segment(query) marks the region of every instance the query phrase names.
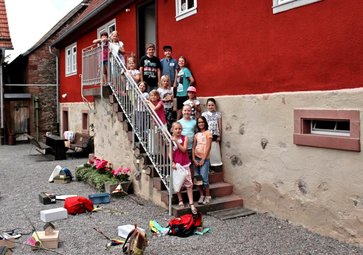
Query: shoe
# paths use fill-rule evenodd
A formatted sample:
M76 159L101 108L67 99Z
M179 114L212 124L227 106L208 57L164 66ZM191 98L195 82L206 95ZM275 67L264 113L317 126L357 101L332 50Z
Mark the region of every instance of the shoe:
M183 201L179 201L178 207L181 209L184 209L185 207Z
M190 207L192 214L197 214L198 213L196 207L195 207L193 202L192 204L191 202Z
M198 204L203 204L205 197L206 196L201 195L203 196L200 196L199 201L198 199Z
M211 196L206 196L204 202L203 203L204 205L208 205L211 201Z

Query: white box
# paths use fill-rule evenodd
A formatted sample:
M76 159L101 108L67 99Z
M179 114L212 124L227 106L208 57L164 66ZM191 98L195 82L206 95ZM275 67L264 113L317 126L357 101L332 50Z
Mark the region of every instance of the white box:
M67 212L68 211L64 208L62 207L60 208L56 208L45 210L40 211L40 219L44 222L49 222L62 219L66 219L68 215Z
M45 231L35 231L37 232L33 234L33 236L37 241L38 237L42 244L42 247L49 249L54 249L58 248L59 238L59 230L54 230L54 233L50 235L45 235Z
M131 231L135 229L135 226L130 224L128 224L126 225L118 226L118 236L122 237L122 238L126 239L128 235ZM145 232L145 230L139 227L137 227L139 230Z

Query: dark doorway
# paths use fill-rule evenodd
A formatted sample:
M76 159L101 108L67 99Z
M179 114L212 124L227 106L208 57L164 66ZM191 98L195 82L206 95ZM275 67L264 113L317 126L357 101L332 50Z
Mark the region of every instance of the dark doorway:
M154 43L156 46L156 27L155 0L151 0L153 1L145 1L145 3L139 5L137 9L137 16L138 22L137 20L138 40L138 57L140 60L141 56L145 55L145 47L146 43Z

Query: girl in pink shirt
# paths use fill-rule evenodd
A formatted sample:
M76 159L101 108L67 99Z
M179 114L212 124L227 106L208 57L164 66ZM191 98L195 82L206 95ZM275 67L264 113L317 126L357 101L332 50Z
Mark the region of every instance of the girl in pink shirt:
M189 172L182 186L187 189L187 193L189 201L190 208L193 214L197 214L197 210L194 204L192 187L193 189L193 184L191 176L190 167L189 169L190 163L188 153L188 138L182 135L181 136L182 129L182 125L178 122L174 122L171 129L172 135L171 139L174 143L173 151L172 155L173 157L173 161L172 165L173 169L176 169L176 164L178 163L185 168ZM181 192L180 190L177 194L179 202L179 207L184 209L184 204Z
M166 121L163 102L160 97L160 93L156 90L152 90L149 94L149 98L148 102L151 108L152 109L154 110L164 126L167 122Z

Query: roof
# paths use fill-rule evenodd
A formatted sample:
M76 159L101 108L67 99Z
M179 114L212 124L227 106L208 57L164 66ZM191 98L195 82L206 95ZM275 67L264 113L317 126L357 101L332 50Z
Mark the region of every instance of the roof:
M10 35L9 30L7 15L6 11L5 0L0 0L0 48L9 49L13 49L13 45L12 44Z
M86 27L89 29L90 27L88 22L94 18L108 7L112 6L112 11L116 11L116 10L128 5L135 1L133 0L88 0L88 6L80 16L76 18L72 24L70 25L68 30L54 41L52 45L56 47L59 44L68 37L78 32L81 27ZM113 15L113 12L108 12L107 15Z
M40 40L24 53L20 55L24 56L28 55L39 47L47 40L59 29L66 23L75 15L82 9L85 7L90 0L84 0L79 4L67 14L43 36ZM4 1L2 0L0 0L0 1Z

